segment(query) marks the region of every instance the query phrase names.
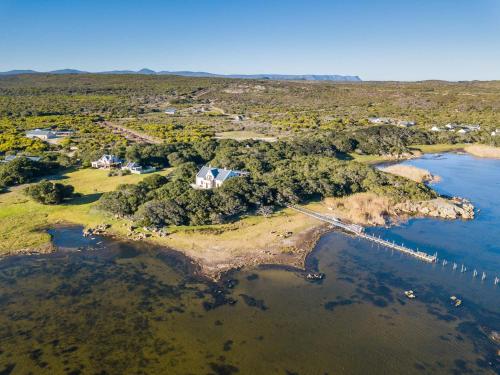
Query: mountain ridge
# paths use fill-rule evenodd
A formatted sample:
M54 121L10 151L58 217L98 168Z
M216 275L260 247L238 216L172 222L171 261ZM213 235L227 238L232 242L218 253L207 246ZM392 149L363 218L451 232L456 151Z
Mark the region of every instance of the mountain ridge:
M4 72L0 72L0 76L5 76L27 74L118 74L131 74L154 75L175 75L188 77L217 78L255 79L274 80L293 80L316 81L347 81L351 82L362 81L359 76L347 75L340 75L304 74L300 75L290 74L220 74L198 71L156 71L146 68L137 71L129 70L116 70L95 72L91 72L74 69L61 69L44 72L26 69L27 70L12 70Z

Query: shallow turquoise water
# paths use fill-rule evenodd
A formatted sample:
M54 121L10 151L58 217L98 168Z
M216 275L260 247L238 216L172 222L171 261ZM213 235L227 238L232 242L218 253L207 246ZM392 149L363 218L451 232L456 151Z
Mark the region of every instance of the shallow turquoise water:
M492 331L500 331L500 286L494 287L491 276L499 269L499 204L500 162L449 154L439 158L431 156L408 163L424 167L441 176L440 191L468 198L482 210L475 221L413 220L399 227L388 229L369 229L387 238L393 238L487 272L489 276L483 283L468 273L452 272L451 268L426 264L334 231L322 237L307 265L327 274L321 283L307 282L301 272L274 267L236 271L218 286L192 277L192 264L184 258L144 244L106 241L98 245L77 239L77 247L98 246L99 250L65 251L47 256L13 258L0 262L0 374L246 374L301 374L497 374L500 370L499 345L489 338ZM73 244L80 228L55 231L56 243L63 247ZM450 295L458 295L464 301L460 309L451 306ZM402 293L409 288L415 290L418 299L410 301Z

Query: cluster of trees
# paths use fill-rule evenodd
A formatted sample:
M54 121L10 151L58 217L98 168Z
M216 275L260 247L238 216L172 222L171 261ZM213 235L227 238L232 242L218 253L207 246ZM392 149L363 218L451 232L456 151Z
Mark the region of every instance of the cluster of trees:
M124 125L127 127L151 135L168 143L172 143L183 142L183 143L196 142L204 139L208 139L213 137L215 133L211 127L205 124L193 122L184 121L184 123L178 122L154 122L134 120L135 121L129 121Z
M66 185L58 183L53 183L49 181L41 181L41 182L27 187L23 190L24 194L28 196L37 202L48 205L60 204L66 199L73 196L74 188L72 185Z
M61 166L58 163L45 161L34 161L23 157L19 157L7 163L0 164L0 187L7 187L27 183L32 181L37 178L53 173Z
M160 153L168 153L166 160L177 167L169 179L158 175L149 176L140 183L122 185L115 191L102 195L99 206L110 213L133 218L144 225L150 226L215 224L230 221L246 213L255 213L267 215L276 207L325 197L342 196L358 192L371 191L401 199L423 200L435 197L435 193L425 185L416 183L403 178L381 172L363 164L339 159L344 156L335 145L336 140L325 137L300 139L292 142L279 142L271 143L256 141L239 142L228 140L157 146L135 146L126 152L141 161L153 163ZM227 181L219 188L212 190L196 190L190 186L200 165L209 162L213 165L250 171L250 176L234 178Z

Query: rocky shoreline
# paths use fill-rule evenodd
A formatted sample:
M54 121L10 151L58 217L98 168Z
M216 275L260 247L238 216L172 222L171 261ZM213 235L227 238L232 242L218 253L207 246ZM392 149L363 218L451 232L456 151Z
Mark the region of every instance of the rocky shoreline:
M312 226L308 229L297 233L288 232L282 235L269 228L270 232L281 238L277 244L249 252L242 252L238 254L228 253L223 257L214 257L200 256L194 251L171 246L165 241L169 237L168 233L155 231L144 233L148 228L130 228L126 235L116 233L110 224L103 224L83 229L82 235L87 237L100 236L109 236L114 237L118 240L139 241L146 241L152 245L164 247L181 254L191 260L196 266L196 272L199 276L216 281L232 270L240 269L244 267L255 267L261 265L275 265L291 267L300 270L304 270L306 266L306 258L310 255L316 244L322 235L333 230L330 226L318 221L317 225ZM409 201L393 205L388 215L387 225L394 225L411 217L430 217L448 219L463 219L468 220L474 218L474 206L467 200L455 197L451 198L440 197L429 201L415 202ZM56 251L56 247L51 243L39 249L26 249L5 255L29 255L49 253ZM301 216L293 218L301 221ZM213 247L217 243L212 243Z
M469 220L475 217L474 207L471 202L463 198L455 197L449 199L442 197L440 197L432 200L416 202L408 201L394 205L394 211L397 216L403 214L421 217L430 217L448 219L460 219Z

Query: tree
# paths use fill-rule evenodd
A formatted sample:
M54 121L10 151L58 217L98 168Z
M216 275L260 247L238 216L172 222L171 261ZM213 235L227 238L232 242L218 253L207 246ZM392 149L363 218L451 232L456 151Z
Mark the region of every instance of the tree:
M178 204L174 201L170 200L163 201L153 200L145 203L139 208L134 218L139 221L142 225L149 226L162 227L166 225L184 225L187 221L186 211Z
M24 157L19 157L10 162L0 166L0 185L7 186L11 186L26 183L32 181L34 178L42 176L51 172L57 164L55 163L47 163L34 161Z
M272 206L260 206L257 211L257 215L258 214L262 216L267 217L271 216L274 210Z
M65 185L58 183L53 183L49 181L43 181L39 183L29 186L24 189L24 193L36 201L43 204L57 204L62 203L64 199L69 198L73 195L74 189L73 185Z
M153 174L143 179L141 183L147 186L148 189L151 190L157 189L167 183L168 181L167 177L163 176L159 174Z
M107 211L120 216L129 216L135 213L140 205L146 201L148 190L146 186L141 184L136 185L130 184L123 184L118 186L117 190L112 192L104 193L99 200L99 205L100 209Z

